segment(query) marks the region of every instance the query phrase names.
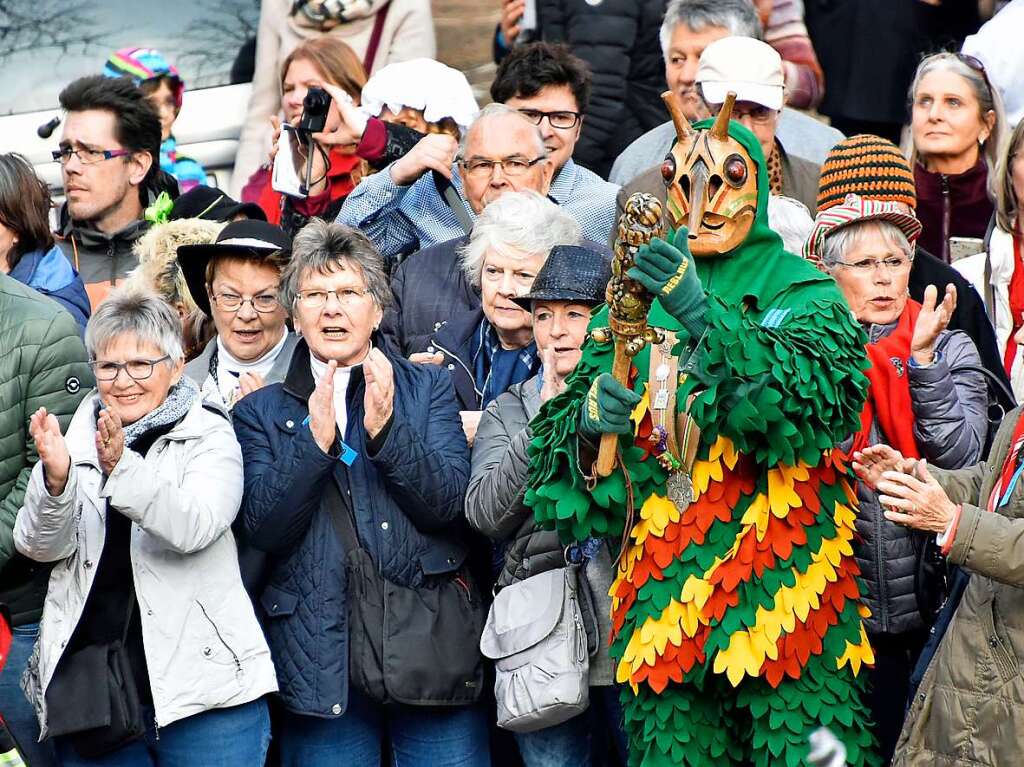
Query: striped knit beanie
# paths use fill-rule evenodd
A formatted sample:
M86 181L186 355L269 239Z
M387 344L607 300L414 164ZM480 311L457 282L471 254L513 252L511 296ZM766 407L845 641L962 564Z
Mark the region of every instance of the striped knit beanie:
M896 145L886 139L872 135L857 135L841 141L832 148L821 168L817 206L819 212L843 203L848 194L854 194L873 200L904 203L916 209L916 197L914 177L909 164Z
M814 222L814 227L803 247L802 256L820 268L824 268L822 257L826 238L841 228L864 221L875 220L886 221L895 225L901 230L912 245L920 235L923 226L913 213L904 213L893 201L881 201L860 197L855 194L850 194L840 204L824 210L819 210Z
M184 82L176 68L158 51L148 48L123 48L112 54L105 64L103 74L108 77L117 77L126 76L131 78L137 86L148 80L164 76L170 79L177 107L180 111L183 99Z

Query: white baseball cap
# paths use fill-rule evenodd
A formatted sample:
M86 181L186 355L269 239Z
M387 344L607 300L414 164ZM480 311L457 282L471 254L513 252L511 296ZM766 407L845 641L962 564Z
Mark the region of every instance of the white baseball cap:
M695 81L700 86L705 99L710 103L717 104L724 103L729 92L735 92L737 101L752 102L774 110L781 110L784 102L784 75L781 57L769 44L747 37L732 36L716 40L706 47L700 58Z

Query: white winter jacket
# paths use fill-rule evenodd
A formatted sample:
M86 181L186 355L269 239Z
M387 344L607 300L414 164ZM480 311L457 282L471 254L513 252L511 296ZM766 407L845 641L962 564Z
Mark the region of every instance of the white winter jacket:
M988 253L981 253L958 260L953 265L974 287L985 303L988 314L994 325L1000 356L1004 355L1013 326L1009 303L1009 286L1014 270L1014 246L1012 234L996 226L991 233ZM1010 377L1013 393L1018 402L1024 402L1024 345L1019 345L1010 373ZM985 281L986 259L989 263L990 272L987 286Z
M61 562L52 570L36 647L23 683L36 708L43 737L46 733L45 693L65 647L81 616L104 547L106 504L133 521L130 553L157 727L206 711L243 704L278 689L271 655L241 581L234 537L230 528L240 506L243 479L240 449L227 417L197 401L179 423L152 445L145 458L127 448L104 484L95 447L95 393L82 401L65 435L73 465L63 494L52 497L45 488L42 461L34 467L14 530L15 545L22 554L39 562Z

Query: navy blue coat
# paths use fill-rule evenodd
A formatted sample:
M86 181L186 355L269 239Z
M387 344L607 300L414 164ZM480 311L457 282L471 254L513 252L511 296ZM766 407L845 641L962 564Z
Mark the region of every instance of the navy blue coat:
M240 400L233 412L233 424L243 452L245 483L241 514L247 543L270 554L270 577L260 599L266 617L264 624L277 672L283 702L291 712L328 718L343 714L348 701L348 636L344 552L328 512L320 507L325 482L334 481L351 499L361 542L388 580L407 587L421 584L425 576L451 572L461 567L468 553L462 507L469 474L469 454L449 376L443 369L411 363L383 349L394 370L394 413L382 442L370 456L364 424L362 368L353 369L347 393L347 426L344 441L359 454L350 468L318 447L304 421L308 414L307 400L314 388L307 344L298 342L284 383L270 385Z

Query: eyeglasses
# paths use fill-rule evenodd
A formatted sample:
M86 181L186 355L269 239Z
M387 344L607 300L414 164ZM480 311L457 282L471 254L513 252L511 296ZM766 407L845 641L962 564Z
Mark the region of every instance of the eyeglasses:
M319 309L326 305L329 295L333 295L341 306L348 308L358 305L369 291L353 288L343 288L336 291L316 289L299 291L296 296L296 302L304 308L313 309Z
M467 176L481 178L490 176L496 166L500 167L505 175L512 177L517 177L525 174L530 167L547 159L546 154L531 160L521 157L513 157L496 160L477 158L461 161L461 165L465 170Z
M54 161L64 165L69 161L72 155L78 158L80 163L88 165L97 163L114 158L131 155L132 151L127 149L105 150L99 150L82 147L76 149L70 146L64 146L51 152Z
M761 125L765 125L771 122L777 114L776 111L764 106L758 105L748 108L734 107L731 120L740 121L747 116L753 124ZM713 116L717 117L722 105L710 105Z
M555 111L547 112L539 110L527 109L519 109L518 111L534 124L539 126L545 117L553 129L567 130L576 127L582 117L582 113L571 111Z
M123 369L130 378L136 381L146 380L152 376L155 365L170 359L170 355L165 355L159 359L151 360L138 359L120 363L107 361L91 360L90 363L96 379L100 381L114 381Z
M880 260L866 259L852 263L841 261L835 261L836 265L844 266L853 270L857 274L866 276L873 273L877 269L885 268L891 272L900 272L907 268L911 265L913 259L905 257L894 257Z
M277 297L271 294L261 294L250 298L246 298L230 292L224 292L210 296L215 304L224 311L233 312L238 312L245 303L249 303L257 313L270 313L276 310L279 305Z

